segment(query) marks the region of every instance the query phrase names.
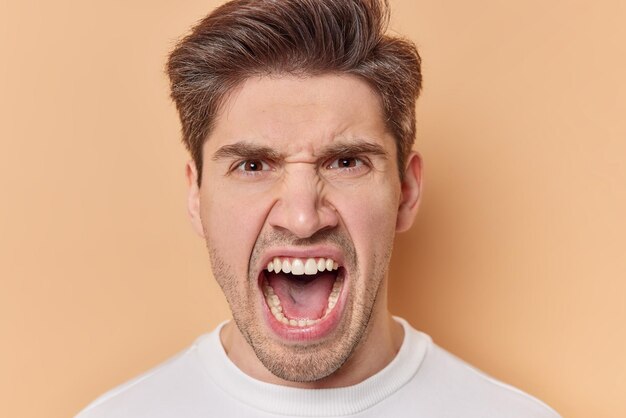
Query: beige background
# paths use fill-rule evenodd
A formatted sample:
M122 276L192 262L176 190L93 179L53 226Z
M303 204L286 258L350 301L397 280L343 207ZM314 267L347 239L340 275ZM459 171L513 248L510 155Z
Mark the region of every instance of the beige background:
M585 1L395 0L393 29L416 40L424 59L425 90L418 106L419 128L417 146L426 161L426 191L416 227L399 238L392 268L391 305L396 312L432 335L439 344L490 373L541 398L568 417L626 417L626 220L626 84L626 5L620 0ZM227 307L210 275L203 244L192 232L185 213L183 165L187 158L179 140L179 126L162 70L165 58L177 38L214 5L216 1L70 1L17 0L0 3L0 417L69 417L105 390L161 362L228 317Z

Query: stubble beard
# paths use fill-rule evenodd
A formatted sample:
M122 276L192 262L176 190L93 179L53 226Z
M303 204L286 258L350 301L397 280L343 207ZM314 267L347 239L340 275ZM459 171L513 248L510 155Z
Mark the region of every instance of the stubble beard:
M369 278L360 277L355 249L350 239L335 232L322 231L310 238L294 240L275 232L260 235L253 249L249 265L253 267L265 248L272 245L309 245L329 242L342 248L346 254L344 266L350 275L350 288L340 323L330 335L320 341L304 343L290 343L279 341L272 337L263 317L259 304L258 278L252 271L248 272L247 283L242 287L231 266L227 264L207 238L207 242L213 274L224 293L231 310L236 325L265 368L278 378L293 382L315 382L332 375L348 360L359 344L366 339L374 306L379 294L385 276L391 253L391 244L381 256L373 255L371 262L372 272ZM357 289L364 291L357 294Z

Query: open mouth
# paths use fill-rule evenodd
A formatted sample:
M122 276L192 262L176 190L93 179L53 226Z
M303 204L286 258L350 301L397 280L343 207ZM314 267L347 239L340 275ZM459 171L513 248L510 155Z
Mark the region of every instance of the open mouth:
M344 268L331 258L313 258L275 257L261 273L261 286L266 304L276 322L294 330L308 328L315 328L324 323L330 322L331 317L338 317L334 313L338 308L343 287L345 272ZM329 328L330 324L323 328Z

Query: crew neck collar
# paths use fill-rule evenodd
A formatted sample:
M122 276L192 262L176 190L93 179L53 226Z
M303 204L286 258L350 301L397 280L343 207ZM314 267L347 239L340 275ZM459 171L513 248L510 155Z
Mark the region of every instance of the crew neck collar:
M200 359L214 383L232 397L256 409L275 414L303 417L324 416L329 417L355 414L371 407L386 398L406 384L418 370L426 353L430 338L424 334L416 331L402 318L393 317L404 328L404 339L397 354L391 362L376 374L355 385L345 387L324 389L306 389L289 387L263 382L249 376L240 370L228 357L220 341L220 332L226 322L221 323L214 331L198 340L196 345Z

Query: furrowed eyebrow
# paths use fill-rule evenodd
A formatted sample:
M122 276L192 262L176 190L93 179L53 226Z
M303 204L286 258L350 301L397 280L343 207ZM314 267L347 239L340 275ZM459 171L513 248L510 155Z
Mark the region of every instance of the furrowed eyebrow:
M218 149L214 154L212 158L215 162L222 159L254 159L276 161L280 161L284 159L284 155L267 146L259 145L243 141L224 146ZM366 154L373 155L379 155L387 159L389 155L381 145L361 140L355 140L346 142L340 141L336 142L324 148L319 154L317 158L323 161L332 157L362 155Z
M232 158L251 159L258 159L278 161L283 158L283 156L270 147L258 145L243 141L232 144L223 146L215 152L212 158L215 161L222 159Z
M320 159L325 160L332 157L360 155L366 154L383 156L385 159L389 157L388 153L381 145L363 141L364 140L354 140L356 141L342 142L336 142L323 149L319 157Z

